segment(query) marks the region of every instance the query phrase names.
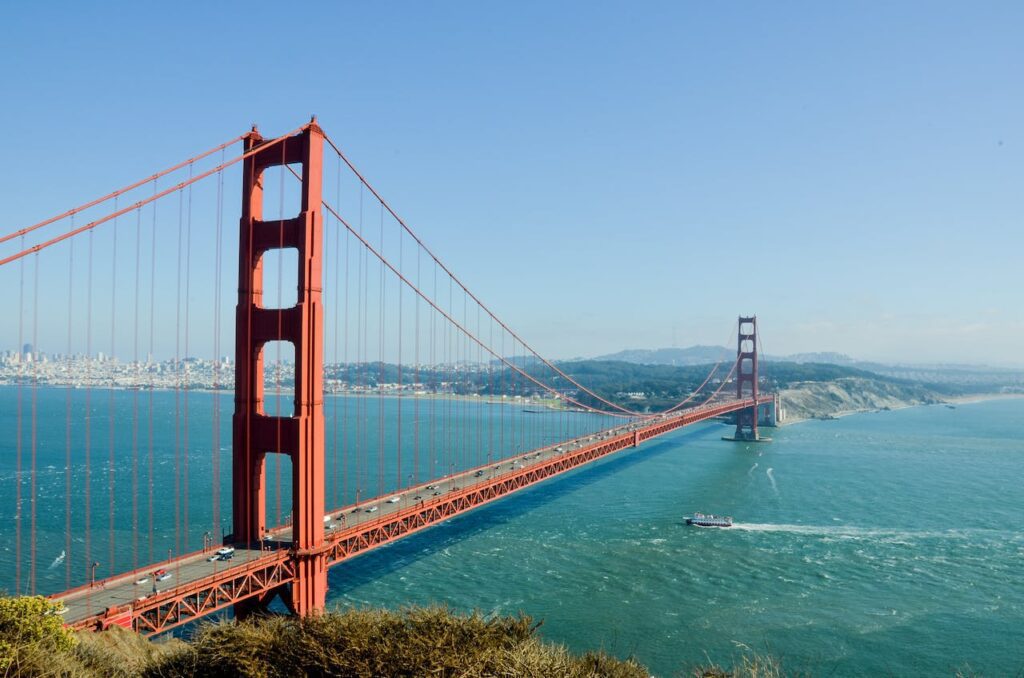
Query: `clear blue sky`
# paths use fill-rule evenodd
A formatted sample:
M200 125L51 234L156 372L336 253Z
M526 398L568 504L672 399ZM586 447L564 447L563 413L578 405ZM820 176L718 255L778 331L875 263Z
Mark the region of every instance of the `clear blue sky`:
M864 359L1023 363L1024 309L1024 2L857 2L711 3L678 1L639 3L458 2L192 3L6 3L0 14L3 233L93 197L243 131L255 120L267 135L290 130L314 113L398 210L483 300L549 357L588 356L627 348L723 342L737 313L758 313L769 353L835 349Z

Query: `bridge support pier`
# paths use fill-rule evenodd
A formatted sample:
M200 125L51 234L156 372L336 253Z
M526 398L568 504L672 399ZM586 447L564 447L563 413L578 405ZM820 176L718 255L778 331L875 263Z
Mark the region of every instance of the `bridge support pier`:
M739 316L738 323L737 363L737 399L750 399L755 404L750 407L736 412L736 428L733 436L723 436L722 440L740 442L767 442L771 440L760 436L758 429L762 406L757 405L759 386L757 339L757 316Z
M292 554L295 576L290 588L275 589L294 613L303 615L323 608L327 588L326 567L323 555L325 486L324 455L322 257L323 240L321 206L323 133L313 120L302 132L261 150L264 140L254 129L244 140L247 156L243 166L243 196L240 229L238 305L236 311L236 385L233 427L233 544L259 544L267 531L265 512L266 454L288 454L292 462ZM263 352L266 343L285 340L294 346L294 414L289 417L269 416L264 409ZM287 309L266 308L263 304L263 254L285 248L294 248L298 253L296 305ZM263 174L266 168L301 165L301 207L298 216L263 221ZM250 604L236 606L240 617L264 608L273 597L272 593Z

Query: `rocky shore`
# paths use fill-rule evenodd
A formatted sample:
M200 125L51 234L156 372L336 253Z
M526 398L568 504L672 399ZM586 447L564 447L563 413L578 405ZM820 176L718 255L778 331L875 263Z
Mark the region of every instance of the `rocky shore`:
M785 415L784 423L788 424L810 419L828 419L860 412L895 409L919 405L944 403L948 399L922 385L906 385L860 377L849 377L823 382L803 382L795 383L780 391Z

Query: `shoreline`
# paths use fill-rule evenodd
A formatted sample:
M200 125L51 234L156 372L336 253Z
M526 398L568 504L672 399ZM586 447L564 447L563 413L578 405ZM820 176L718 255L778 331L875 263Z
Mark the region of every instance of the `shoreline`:
M951 397L939 402L929 403L906 403L885 408L868 408L848 410L842 410L821 416L803 417L788 419L779 424L779 428L811 421L829 421L860 414L902 410L917 407L929 407L951 405L967 405L999 400L1005 400L1024 399L1024 393L992 393L990 394L974 394Z

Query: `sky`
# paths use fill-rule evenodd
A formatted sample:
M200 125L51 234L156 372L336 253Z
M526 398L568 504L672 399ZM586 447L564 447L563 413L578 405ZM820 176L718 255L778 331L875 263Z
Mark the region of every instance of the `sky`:
M87 3L67 2L6 3L0 11L0 92L2 233L26 226L242 133L254 122L269 136L293 129L313 115L429 246L506 322L548 358L593 356L625 349L726 343L737 314L757 314L766 352L836 351L867 360L1023 365L1024 128L1024 3L858 2L711 3L677 2L562 2Z

